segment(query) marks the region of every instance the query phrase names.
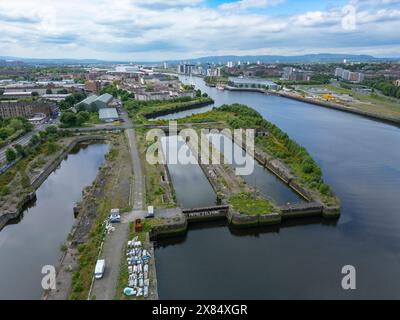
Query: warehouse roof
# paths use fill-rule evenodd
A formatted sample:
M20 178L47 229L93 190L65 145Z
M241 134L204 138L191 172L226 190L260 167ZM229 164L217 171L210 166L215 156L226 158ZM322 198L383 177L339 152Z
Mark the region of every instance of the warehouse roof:
M116 109L114 108L104 108L99 110L99 116L100 120L105 119L118 119L119 117Z
M102 95L97 98L96 101L100 101L106 103L106 104L110 102L113 98L113 96L107 93L106 93Z
M96 101L98 98L98 96L96 95L92 95L88 97L79 103L80 104L84 104L89 105Z

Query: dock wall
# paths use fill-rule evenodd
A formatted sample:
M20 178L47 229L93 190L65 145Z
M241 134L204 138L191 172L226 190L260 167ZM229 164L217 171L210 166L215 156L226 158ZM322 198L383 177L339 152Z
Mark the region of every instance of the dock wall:
M103 141L107 138L103 136L87 136L85 137L80 137L73 140L57 157L47 164L45 168L31 183L32 188L35 190L22 198L20 200L16 210L11 212L6 212L0 216L0 230L11 220L18 218L24 210L27 204L32 201L36 199L36 194L35 192L47 178L59 165L62 161L71 151L77 144L88 141Z

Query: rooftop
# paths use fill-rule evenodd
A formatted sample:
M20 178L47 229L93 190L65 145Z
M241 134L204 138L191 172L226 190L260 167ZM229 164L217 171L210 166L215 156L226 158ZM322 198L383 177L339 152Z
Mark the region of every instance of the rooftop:
M98 97L97 95L93 95L91 96L90 96L85 99L78 104L82 104L81 103L89 105L96 101Z
M110 102L113 98L113 96L107 93L106 93L102 95L97 98L96 101L100 101L106 103L106 104Z
M102 119L118 119L119 117L116 109L114 108L104 108L99 110L99 118Z

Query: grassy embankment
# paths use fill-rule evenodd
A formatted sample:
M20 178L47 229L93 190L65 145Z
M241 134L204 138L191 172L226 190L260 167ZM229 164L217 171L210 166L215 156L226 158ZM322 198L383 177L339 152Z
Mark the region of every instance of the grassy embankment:
M236 104L231 105L225 105L205 113L193 115L183 119L179 119L178 123L183 123L187 122L194 123L198 123L214 121L223 122L229 127L233 129L244 128L263 129L269 132L268 136L256 137L255 142L256 146L274 158L281 160L291 171L295 178L295 181L300 185L308 189L326 205L339 205L338 200L333 193L329 186L324 183L321 170L309 154L306 149L290 139L288 135L282 131L276 126L263 118L258 112L244 105Z
M146 141L146 134L147 130L144 128L137 128L136 131L137 142L145 179L146 193L146 204L154 206L158 208L176 207L176 198L174 189L172 185L167 182L169 181L166 169L163 164L151 164L145 159L147 150L150 145L154 143Z
M377 95L376 93L368 94L364 94L353 91L353 90L335 86L331 84L327 84L325 85L305 85L299 86L299 91L302 92L310 88L317 88L326 89L334 93L341 94L345 94L349 95L359 101L354 103L339 103L346 106L354 108L361 111L367 112L381 116L392 118L400 121L400 103L396 102L393 98L389 98L382 96Z
M21 201L30 193L34 191L31 185L31 178L38 174L50 160L57 156L58 152L70 142L66 136L69 133L58 131L50 131L48 132L44 131L39 135L35 135L27 146L21 148L19 156L15 165L0 175L0 210L2 211L21 209Z
M185 97L183 98L178 98L174 100L162 101L152 101L146 102L130 99L124 103L124 107L128 110L129 115L135 124L141 124L150 122L146 119L154 115L161 114L166 111L171 112L182 110L189 109L198 105L209 104L213 103L212 99L208 97L197 97L193 99Z
M102 189L101 194L94 199L91 198L87 201L95 201L96 217L91 228L87 242L78 246L78 265L73 274L72 281L72 287L69 299L76 300L86 300L90 287L93 273L99 252L100 247L105 235L104 222L108 216L111 208L121 208L122 212L129 211L129 188L131 168L130 161L130 156L123 136L122 135L111 142L110 150L106 156L106 160L110 166L110 169L99 183L103 186L93 185L93 188ZM86 214L84 212L79 214Z

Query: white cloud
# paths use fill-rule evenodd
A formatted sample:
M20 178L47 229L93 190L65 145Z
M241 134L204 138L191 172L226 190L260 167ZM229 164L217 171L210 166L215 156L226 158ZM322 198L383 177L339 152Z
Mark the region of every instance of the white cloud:
M219 7L223 10L237 10L235 9L242 10L252 8L264 8L270 6L275 6L285 1L283 0L240 0L238 1L226 3L224 3Z
M151 0L147 1L131 0L73 0L63 1L42 0L39 6L35 0L0 0L0 55L43 57L59 57L115 59L130 60L157 60L187 58L204 55L223 54L272 54L276 52L283 54L294 54L298 52L327 52L335 49L341 53L358 48L372 54L376 51L383 55L385 50L390 54L397 48L400 53L400 35L396 31L400 29L400 8L396 8L393 1L386 8L383 4L378 8L366 5L367 1L355 1L357 24L355 30L345 30L342 25L343 13L341 7L333 7L326 11L316 10L283 17L245 10L257 6L268 6L278 1L257 1L243 0L230 3L240 5L243 10L229 10L207 7L205 0Z

